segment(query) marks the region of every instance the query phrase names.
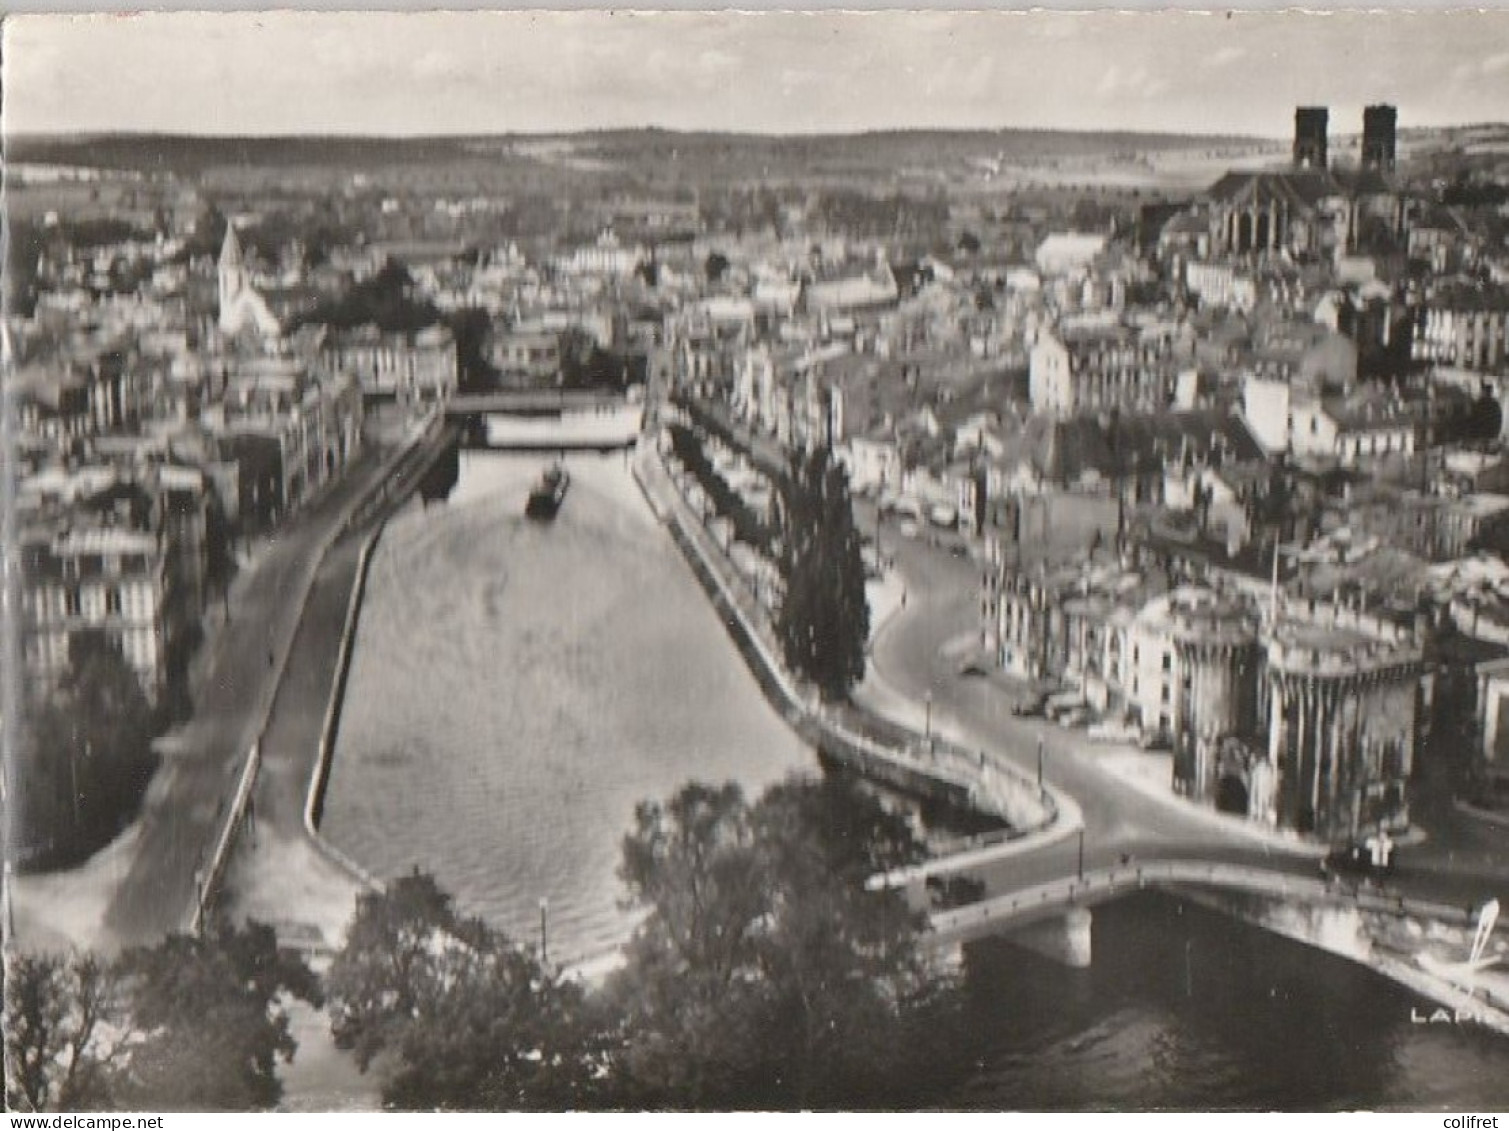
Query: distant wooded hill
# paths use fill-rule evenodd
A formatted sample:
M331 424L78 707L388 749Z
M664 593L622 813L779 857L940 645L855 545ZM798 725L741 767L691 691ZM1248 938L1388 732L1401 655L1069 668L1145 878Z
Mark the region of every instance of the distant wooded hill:
M591 157L626 165L667 159L744 165L819 162L884 166L985 156L1019 160L1085 157L1131 151L1241 147L1261 144L1263 139L1232 136L1038 130L964 131L931 130L788 136L639 129L555 135L511 135L401 138L375 137L219 137L155 134L23 135L8 138L8 157L14 161L132 170L189 173L229 165L268 166L290 165L389 166L397 162L421 163L471 158L488 154L523 156L553 143L572 156Z

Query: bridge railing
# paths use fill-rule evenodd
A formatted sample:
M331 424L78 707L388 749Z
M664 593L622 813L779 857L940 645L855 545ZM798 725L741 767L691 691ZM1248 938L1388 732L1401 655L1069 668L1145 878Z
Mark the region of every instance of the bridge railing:
M1324 901L1387 914L1422 917L1462 925L1472 920L1469 909L1362 889L1345 889L1317 878L1253 866L1189 860L1164 860L1114 866L1058 878L960 907L932 913L929 926L941 940L983 925L1008 925L1012 919L1040 912L1047 907L1068 907L1101 901L1122 891L1154 885L1207 886L1316 902Z

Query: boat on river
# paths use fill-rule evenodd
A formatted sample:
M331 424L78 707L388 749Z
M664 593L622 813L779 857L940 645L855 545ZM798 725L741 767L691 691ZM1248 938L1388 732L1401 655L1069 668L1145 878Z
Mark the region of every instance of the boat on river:
M570 482L570 476L563 464L557 461L546 468L539 479L531 489L525 509L526 516L533 518L550 519L554 517L563 501Z

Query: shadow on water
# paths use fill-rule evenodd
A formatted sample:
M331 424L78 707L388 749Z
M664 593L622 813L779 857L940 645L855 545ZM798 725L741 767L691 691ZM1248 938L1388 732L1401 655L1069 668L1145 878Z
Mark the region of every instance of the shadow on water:
M1146 894L1095 908L1093 968L1075 972L998 939L968 950L965 1014L978 1039L978 1069L947 1102L963 1108L1045 1110L1147 1109L1332 1110L1439 1107L1502 1107L1509 1098L1509 1042L1469 1025L1447 1031L1414 1023L1411 1010L1430 1011L1413 994L1360 966L1166 895Z

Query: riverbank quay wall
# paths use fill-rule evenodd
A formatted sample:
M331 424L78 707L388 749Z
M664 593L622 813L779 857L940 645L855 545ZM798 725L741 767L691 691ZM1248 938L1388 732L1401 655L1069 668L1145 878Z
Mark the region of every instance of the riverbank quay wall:
M370 488L350 500L315 549L300 576L297 595L291 598L299 604L301 621L317 576L334 548L355 533L385 518L415 491L423 477L445 450L458 441L458 430L437 414L430 414L385 462ZM211 858L200 871L194 897L185 915L185 927L190 933L199 934L223 896L226 873L242 833L255 818L254 800L261 761L261 748L276 697L276 689L285 677L292 644L281 653L256 736L247 754L236 792L217 836ZM343 638L341 648L349 647Z
M753 595L690 510L658 452L644 446L633 466L635 479L657 518L666 526L773 707L826 760L902 791L1003 819L1017 837L1041 831L1058 819L1056 805L1034 782L942 739L914 734L885 719L873 719L873 729L902 734L905 741L884 743L843 726L812 692L800 687L776 657L777 648ZM862 714L850 704L844 710Z

